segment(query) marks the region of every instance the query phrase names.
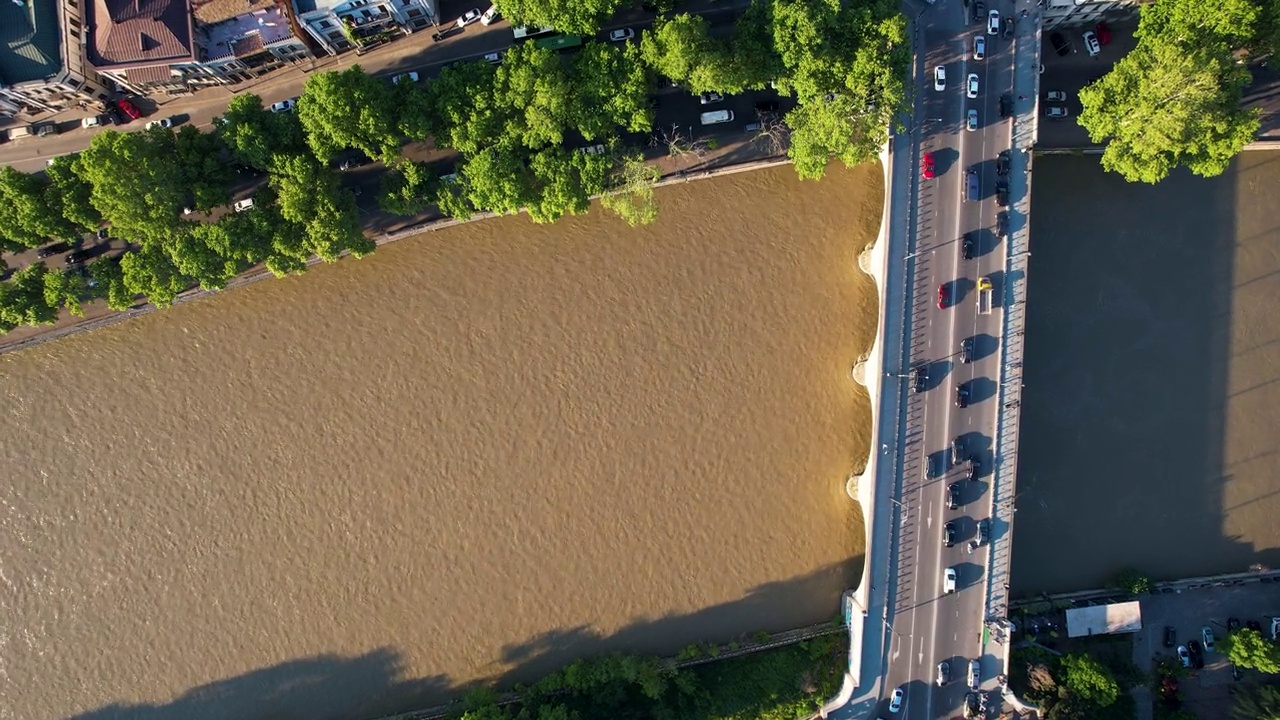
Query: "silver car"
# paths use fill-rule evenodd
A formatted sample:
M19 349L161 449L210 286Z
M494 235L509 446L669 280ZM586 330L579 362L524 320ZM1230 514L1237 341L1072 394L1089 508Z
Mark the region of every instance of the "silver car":
M981 35L975 35L973 42L973 59L979 61L984 60L985 56L985 37Z
M978 111L975 109L969 109L966 118L966 130L971 131L976 131L978 128Z
M967 78L966 94L968 98L973 99L978 97L979 91L979 76L975 73L970 73Z

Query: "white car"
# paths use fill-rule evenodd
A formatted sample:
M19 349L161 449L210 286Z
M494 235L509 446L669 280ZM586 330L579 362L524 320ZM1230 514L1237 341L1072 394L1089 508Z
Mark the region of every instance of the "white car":
M502 60L502 54L499 52L491 52L484 55L483 58L486 62L493 64L500 64Z
M936 91L941 91L945 90L946 84L946 79L945 66L940 65L935 68L934 79L934 86Z
M409 72L396 75L392 79L392 84L398 84L407 80L408 82L417 83L419 80L419 74L416 72Z
M1210 626L1207 625L1202 627L1201 632L1201 636L1204 648L1206 652L1214 652L1214 646L1215 638L1213 630Z
M269 109L274 113L286 112L290 112L295 109L298 98L291 98L272 104Z
M232 208L237 212L243 212L253 208L254 206L254 201L252 197L235 202Z
M1045 113L1046 117L1056 119L1062 119L1068 117L1069 113L1066 107L1060 106L1047 106Z
M1270 628L1270 635L1272 640L1275 641L1280 640L1280 617L1273 617Z
M991 10L988 15L987 33L991 35L998 35L1000 31L1000 16L998 10Z
M466 11L457 21L457 27L461 28L480 20L482 15L481 11L477 8Z
M613 29L609 34L609 40L613 42L622 42L630 40L634 38L634 31L630 28Z
M889 708L890 713L898 713L902 707L905 693L902 687L899 687L894 690L890 703Z
M1085 31L1082 36L1087 52L1091 57L1095 57L1099 55L1101 51L1101 46L1096 35L1093 31Z
M944 572L943 589L946 594L956 593L957 584L957 572L955 567L947 567Z
M607 151L603 144L594 144L596 145L591 145L578 149L584 154L592 155L603 154Z
M102 119L97 115L88 117L82 119L81 127L85 129L102 126Z
M715 92L707 92L700 95L700 104L705 105L723 101L723 95Z
M1066 102L1067 96L1065 92L1056 90L1051 90L1046 92L1046 100L1050 102Z
M162 118L158 120L148 122L145 127L148 130L155 128L172 128L172 122L171 118Z
M984 60L985 56L985 37L981 35L975 35L973 42L973 59L979 61Z
M500 18L500 14L496 5L490 5L490 7L485 11L480 20L483 25L488 26Z
M972 99L978 97L979 89L979 76L975 73L969 73L967 80L967 89L966 91L967 97Z
M966 131L976 131L978 128L978 111L975 109L969 109L966 118Z

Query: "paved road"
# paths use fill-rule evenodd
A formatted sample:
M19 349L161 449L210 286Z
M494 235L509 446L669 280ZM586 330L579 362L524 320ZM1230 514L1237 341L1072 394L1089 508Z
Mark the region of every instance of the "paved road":
M1034 111L1034 79L1021 72L1019 81L1033 89L1014 90L1015 40L986 32L986 19L973 23L971 9L958 0L941 0L933 6L908 2L907 14L915 16L915 104L910 129L894 138L893 198L910 204L903 242L888 263L903 263L907 295L905 333L907 363L884 370L902 377L886 380L885 394L898 392L906 405L896 449L901 476L890 479L896 495L876 523L890 526L886 541L892 546L884 598L888 610L877 610L874 589L864 638L863 677L853 699L831 717L951 718L963 713L969 661L979 659L982 690L993 689L1001 658L984 654L988 548L967 552L980 521L989 518L996 420L1006 256L1004 240L997 236L997 155L1011 147L1012 121L1000 116L1000 96L1007 93L1025 123ZM1017 43L1025 50L1027 38L1035 38L1034 14L1023 20L1020 11L1036 7L1025 0L999 0L986 6L1015 19ZM978 312L978 280L986 275L994 279L994 307L988 315ZM967 463L954 461L950 445L957 436L964 443L963 457L977 460L978 479L969 481ZM906 387L908 366L926 367L929 379L922 393ZM976 199L965 199L966 171L976 171L980 188ZM949 566L957 572L957 592L943 593L944 572ZM903 688L906 702L896 716L888 710L894 689ZM951 682L940 689L935 682L939 662L949 663ZM926 152L933 157L936 178L922 178L921 159ZM975 241L974 258L962 258L962 238L970 233ZM934 90L934 70L941 64L947 73L945 90ZM960 507L947 509L948 485L958 485ZM979 34L985 40L985 60L974 59L973 41ZM972 362L961 362L963 340L974 340ZM944 528L951 522L956 534L954 546L944 547ZM967 98L967 77L977 74L977 98ZM978 129L965 128L968 110L978 110ZM957 407L957 386L969 391L969 405ZM890 281L886 303L900 302ZM1013 159L1014 173L1026 167L1020 156ZM939 287L947 299L939 308Z

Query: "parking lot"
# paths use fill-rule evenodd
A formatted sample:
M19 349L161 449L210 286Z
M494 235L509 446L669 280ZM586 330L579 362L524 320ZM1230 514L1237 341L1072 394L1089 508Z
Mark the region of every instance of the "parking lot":
M1111 66L1135 47L1136 43L1133 33L1137 23L1122 25L1109 24L1110 42L1102 46L1099 56L1091 57L1086 51L1082 37L1083 31L1093 29L1093 25L1060 28L1043 34L1042 61L1044 69L1040 84L1041 95L1039 101L1040 120L1037 146L1041 148L1073 148L1093 145L1086 131L1076 123L1082 108L1078 96L1079 89L1099 78L1110 70ZM1064 106L1068 109L1068 118L1054 119L1044 115L1048 106ZM1058 91L1067 93L1067 102L1046 102L1046 94L1050 91ZM1060 55L1054 50L1053 35L1060 35L1068 50L1066 55Z
M1242 625L1251 620L1260 623L1264 636L1270 637L1271 618L1280 614L1280 582L1254 582L1235 586L1191 589L1178 592L1163 592L1144 597L1141 601L1143 629L1134 637L1134 663L1145 672L1151 673L1159 660L1176 659L1176 649L1164 647L1163 634L1165 626L1174 627L1177 645L1184 645L1193 639L1200 640L1202 627L1209 626L1219 640L1226 635L1229 618L1238 619ZM1205 668L1191 671L1179 683L1185 706L1204 720L1219 720L1227 715L1230 705L1230 696L1236 684L1256 682L1264 678L1257 671L1245 670L1240 681L1233 680L1231 665L1222 653L1205 651L1204 656Z

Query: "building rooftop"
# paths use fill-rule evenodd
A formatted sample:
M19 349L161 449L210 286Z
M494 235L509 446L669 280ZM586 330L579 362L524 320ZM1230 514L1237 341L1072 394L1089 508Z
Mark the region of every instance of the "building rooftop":
M279 8L269 7L240 15L206 27L202 30L205 38L203 50L210 60L230 56L244 57L258 51L273 43L294 37L288 18Z
M303 14L318 10L335 10L352 2L352 0L294 0L294 6L299 14Z
M29 81L42 80L57 74L62 66L60 47L61 39L56 0L25 0L22 6L8 0L0 0L0 83L11 85Z
M277 7L277 0L191 0L192 11L197 21L202 24L209 25L231 19L254 11Z
M86 9L88 14L87 20L91 29L86 46L86 57L93 66L101 68L125 68L135 66L162 65L189 60L194 58L191 15L186 0L93 0Z

